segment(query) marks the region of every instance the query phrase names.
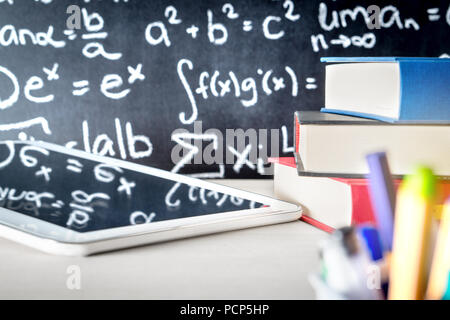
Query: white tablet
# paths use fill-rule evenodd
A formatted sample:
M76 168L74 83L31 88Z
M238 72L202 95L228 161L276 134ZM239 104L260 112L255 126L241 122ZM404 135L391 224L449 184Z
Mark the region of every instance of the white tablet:
M0 142L0 236L49 253L63 255L88 255L100 252L188 237L297 220L301 215L301 207L268 197L149 167L111 158L103 157L42 142L8 142Z

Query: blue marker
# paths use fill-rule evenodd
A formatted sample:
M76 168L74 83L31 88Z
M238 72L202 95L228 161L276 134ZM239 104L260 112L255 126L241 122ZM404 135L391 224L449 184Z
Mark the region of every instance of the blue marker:
M383 251L379 234L376 228L370 225L360 225L358 228L358 232L361 237L364 241L369 251L372 261L377 261L383 259Z
M370 195L376 218L377 226L380 233L381 240L383 247L383 251L388 252L392 250L394 223L395 201L395 191L388 164L386 156L384 152L370 154L366 157L370 171L369 178Z

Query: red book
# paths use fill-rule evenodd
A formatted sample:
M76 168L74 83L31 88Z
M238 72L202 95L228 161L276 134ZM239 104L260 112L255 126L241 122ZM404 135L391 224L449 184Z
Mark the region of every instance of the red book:
M351 225L356 225L364 223L376 223L374 214L370 198L367 179L355 178L320 177L314 176L298 176L295 160L292 156L284 158L270 158L269 162L274 163L274 186L275 196L282 200L302 205L306 221L325 231L331 231L335 228ZM440 204L450 195L450 181L446 180L440 182L441 193ZM401 181L401 180L394 180L396 189Z

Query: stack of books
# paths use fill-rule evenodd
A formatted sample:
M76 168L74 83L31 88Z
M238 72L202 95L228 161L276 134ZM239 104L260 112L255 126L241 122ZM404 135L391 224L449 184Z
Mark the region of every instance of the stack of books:
M375 152L386 151L396 187L404 175L411 173L419 163L431 167L439 179L442 204L450 194L450 59L420 58L323 58L322 61L328 63L326 68L325 107L320 111L300 111L295 113L294 130L295 158L273 158L269 160L274 163L274 186L276 196L284 200L301 204L307 217L327 231L344 226L375 221L368 188L366 155Z

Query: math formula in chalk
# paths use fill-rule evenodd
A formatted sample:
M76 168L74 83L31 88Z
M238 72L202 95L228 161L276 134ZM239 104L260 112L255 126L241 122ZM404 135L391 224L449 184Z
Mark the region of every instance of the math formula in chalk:
M231 23L236 24L238 29L244 33L255 32L261 32L266 39L271 40L276 40L280 39L285 35L285 31L280 26L280 22L284 19L293 22L300 20L300 14L294 13L295 5L293 1L287 0L282 4L286 11L281 16L271 15L264 17L262 22L258 25L249 17L245 18L237 10L233 4L229 3L224 3L218 15L230 21L225 23L219 22L211 9L207 9L204 17L206 21L199 21L200 24L207 26L203 29L197 25L193 24L183 30L194 40L200 35L205 36L211 44L219 46L226 44L230 35L229 29L226 24ZM147 25L145 35L147 42L151 45L156 45L163 44L168 47L171 47L170 33L165 25L178 25L182 28L183 20L174 6L167 6L164 11L165 21L161 20L155 21Z

